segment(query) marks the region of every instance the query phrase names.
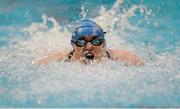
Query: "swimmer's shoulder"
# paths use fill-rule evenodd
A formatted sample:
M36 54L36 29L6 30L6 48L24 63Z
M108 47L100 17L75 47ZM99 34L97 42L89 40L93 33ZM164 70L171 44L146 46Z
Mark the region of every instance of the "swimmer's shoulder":
M54 60L61 60L68 56L68 54L71 52L66 50L62 51L58 50L55 50L51 52L44 56L38 58L33 61L32 64L47 64Z
M123 62L126 62L130 64L137 65L144 65L145 64L144 60L143 60L138 56L136 56L138 55L126 49L117 49L119 50L115 49L111 49L113 50L109 50L109 51L111 55L112 59Z

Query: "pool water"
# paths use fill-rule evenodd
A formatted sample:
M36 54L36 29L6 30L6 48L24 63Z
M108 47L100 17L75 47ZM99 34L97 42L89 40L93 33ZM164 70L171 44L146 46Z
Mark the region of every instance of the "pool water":
M130 0L86 0L82 1L68 0L37 0L26 0L20 1L4 0L0 0L0 107L180 107L180 31L179 27L180 23L180 4L179 0L160 0L156 1ZM89 65L84 65L75 62L69 63L55 61L47 65L38 65L32 64L33 60L53 50L64 50L71 49L70 38L74 27L81 19L92 19L102 26L106 32L107 48L116 49L120 49L124 48L134 52L141 58L146 61L146 65L141 67L133 66L126 66L122 63L108 60L105 59L101 64L93 63Z

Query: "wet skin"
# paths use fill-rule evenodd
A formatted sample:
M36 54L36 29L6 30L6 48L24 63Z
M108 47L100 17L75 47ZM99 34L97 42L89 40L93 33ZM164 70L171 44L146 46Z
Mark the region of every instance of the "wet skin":
M86 36L81 38L87 41L88 41L88 43L85 45L81 47L78 46L74 43L72 43L73 48L74 52L72 57L71 60L72 61L79 61L84 63L87 64L91 62L97 62L97 63L101 62L104 57L107 57L106 53L105 53L107 50L105 47L105 39L104 41L101 45L97 46L94 45L89 42L94 39L99 38L96 36ZM141 59L135 54L134 53L124 49L120 49L122 50L108 50L109 51L111 58L109 59L125 63L131 65L140 65L140 66L144 65L145 62ZM52 52L47 55L43 57L39 58L32 62L34 65L34 63L39 64L47 64L54 60L62 60L68 57L70 51L65 50L67 51L56 51Z

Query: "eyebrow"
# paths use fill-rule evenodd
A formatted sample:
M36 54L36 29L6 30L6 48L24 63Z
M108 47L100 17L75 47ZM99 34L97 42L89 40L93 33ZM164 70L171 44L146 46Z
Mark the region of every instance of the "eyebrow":
M98 38L98 36L90 36L89 38L88 36L88 40L90 38L91 39ZM80 39L85 39L85 41L87 37L85 36Z

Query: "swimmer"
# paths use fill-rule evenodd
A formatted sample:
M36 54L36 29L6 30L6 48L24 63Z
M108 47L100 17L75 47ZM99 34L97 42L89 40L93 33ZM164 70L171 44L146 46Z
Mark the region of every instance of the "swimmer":
M105 37L105 33L101 27L93 21L91 20L82 20L76 27L73 33L71 38L72 50L70 51L56 51L48 54L48 55L35 60L33 63L42 64L47 64L53 61L54 60L58 60L62 61L62 60L70 62L74 61L78 61L83 63L88 64L92 62L96 62L98 63L102 61L103 61L104 58L108 58L108 59L117 61L122 62L127 64L136 65L144 65L144 61L140 59L137 55L127 50L112 50L108 49L105 47L106 43Z

